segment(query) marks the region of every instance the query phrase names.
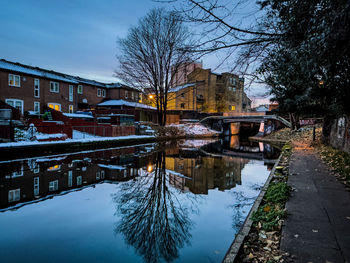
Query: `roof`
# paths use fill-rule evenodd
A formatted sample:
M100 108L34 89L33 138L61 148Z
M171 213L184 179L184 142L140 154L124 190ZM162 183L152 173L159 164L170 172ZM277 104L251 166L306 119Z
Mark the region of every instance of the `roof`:
M125 106L139 108L149 109L153 109L155 110L157 108L143 104L140 103L127 101L121 99L119 100L109 100L102 102L96 105L99 106Z
M174 88L169 89L169 92L177 92L188 87L190 87L196 85L196 83L188 83L183 85L182 85L174 87Z
M75 80L61 73L60 73L39 68L40 67L34 67L17 63L10 62L3 59L0 59L0 69L4 69L30 75L42 77L54 80L66 82L73 83L77 84L78 82Z
M99 87L111 89L116 88L120 88L124 87L129 89L133 89L139 91L137 88L130 87L118 82L114 83L104 83L97 81L84 78L78 76L74 76L45 69L37 67L33 67L31 66L18 63L11 62L4 59L0 59L0 69L4 69L7 70L26 74L35 76L42 77L54 80L66 82L77 84L81 83Z

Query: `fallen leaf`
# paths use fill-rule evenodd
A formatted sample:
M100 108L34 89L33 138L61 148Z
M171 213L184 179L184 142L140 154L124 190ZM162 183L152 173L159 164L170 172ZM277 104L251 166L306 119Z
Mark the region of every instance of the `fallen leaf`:
M318 230L314 229L312 229L312 232L317 233L318 233Z
M294 237L297 238L300 236L297 234L295 234Z
M253 259L254 257L254 256L251 252L248 256L249 259Z

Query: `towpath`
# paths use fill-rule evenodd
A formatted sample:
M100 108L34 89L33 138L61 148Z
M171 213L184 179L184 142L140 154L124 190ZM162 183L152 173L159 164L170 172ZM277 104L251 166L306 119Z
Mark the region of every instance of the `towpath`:
M285 221L282 230L281 250L289 253L291 255L285 261L290 262L350 262L350 193L346 190L344 185L336 180L313 149L298 143L294 149L290 164L290 173L288 182L294 189L291 197L286 206L288 216Z

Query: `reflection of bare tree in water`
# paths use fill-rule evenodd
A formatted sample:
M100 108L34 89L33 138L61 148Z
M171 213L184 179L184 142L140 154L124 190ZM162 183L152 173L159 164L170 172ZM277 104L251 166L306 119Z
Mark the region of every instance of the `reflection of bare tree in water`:
M154 170L145 176L140 176L134 181L123 184L120 191L120 194L116 194L113 199L117 205L117 212L121 219L116 225L115 232L123 234L127 243L135 247L136 251L143 256L146 262L158 262L163 259L168 262L176 259L179 255L179 249L183 247L185 243L189 243L191 237L189 231L192 225L188 214L191 208L184 205L178 198L173 191L177 189L168 186L165 164L165 152L158 152Z
M233 209L234 213L233 218L233 225L232 223L233 228L237 228L238 229L241 227L245 220L247 215L246 214L250 209L250 208L254 203L257 197L262 186L261 186L257 184L254 184L248 187L257 193L252 196L247 196L247 193L243 191L233 191L232 194L234 196L235 202L234 204L229 206L230 209Z

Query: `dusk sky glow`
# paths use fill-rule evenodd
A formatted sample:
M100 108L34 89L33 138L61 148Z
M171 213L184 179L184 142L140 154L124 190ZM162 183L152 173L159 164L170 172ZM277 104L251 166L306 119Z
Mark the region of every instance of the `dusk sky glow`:
M118 38L126 36L129 27L136 24L139 18L143 17L151 8L158 7L171 8L171 5L147 0L103 0L99 1L87 0L64 0L58 1L36 0L1 0L0 23L3 29L0 33L0 57L7 60L44 68L70 74L106 82L113 82L118 81L114 75L117 64L116 55L118 51L116 42ZM215 54L203 59L204 67L217 70L218 60Z

